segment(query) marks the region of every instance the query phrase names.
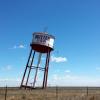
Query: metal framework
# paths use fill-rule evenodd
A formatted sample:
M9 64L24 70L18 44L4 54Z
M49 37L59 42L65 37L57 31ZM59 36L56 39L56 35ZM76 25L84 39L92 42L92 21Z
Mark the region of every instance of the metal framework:
M40 70L44 72L43 74L44 74L42 86L41 88L43 88L43 89L47 87L47 83L48 73L49 66L50 54L50 50L48 50L48 52L46 54L46 59L45 66L44 67L40 67L40 65L42 58L41 60L42 54L43 53L39 53L38 62L37 61L37 66L33 66L35 54L36 54L36 51L32 50L32 48L31 48L28 60L26 66L23 77L22 79L20 88L25 88L25 89L29 88L32 89L36 88L35 84L36 86L36 82L38 74L37 75L38 71L39 70ZM35 71L35 76L33 76L34 78L33 82L30 87L28 84L30 75L30 73L32 70L33 68Z

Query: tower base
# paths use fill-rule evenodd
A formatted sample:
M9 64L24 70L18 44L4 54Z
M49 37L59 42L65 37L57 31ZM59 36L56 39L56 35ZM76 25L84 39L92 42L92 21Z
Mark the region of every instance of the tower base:
M41 60L42 56L42 53L36 52L39 54L37 64L38 65L34 66L34 63L36 51L33 51L31 48L28 60L26 66L23 77L21 83L20 88L30 89L34 89L39 88L43 89L47 87L47 81L48 75L49 63L50 57L50 53L49 49L47 53L45 53L46 55L46 59L44 67L40 67L41 62L42 58ZM43 72L44 76L43 74L42 86L40 87L36 87L36 83L38 75L38 72L39 70ZM32 71L33 69L35 72L35 76L34 74L33 78L34 76L33 81L30 86L29 83L30 74Z

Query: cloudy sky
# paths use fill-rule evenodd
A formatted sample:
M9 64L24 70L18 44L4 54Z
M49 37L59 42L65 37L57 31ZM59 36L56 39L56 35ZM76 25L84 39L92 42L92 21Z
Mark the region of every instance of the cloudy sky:
M0 86L9 85L13 86L20 83L25 67L30 50L30 43L32 39L32 33L40 31L38 32L44 31L45 27L48 27L47 30L50 34L54 35L56 39L55 40L54 50L51 55L51 60L49 69L48 84L48 85L67 86L100 86L100 1L98 0L0 0ZM41 76L39 80L41 81Z

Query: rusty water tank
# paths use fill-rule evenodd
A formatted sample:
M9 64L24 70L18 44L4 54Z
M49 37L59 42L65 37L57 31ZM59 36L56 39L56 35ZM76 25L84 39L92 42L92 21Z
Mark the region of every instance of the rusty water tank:
M41 53L46 53L53 50L54 48L54 43L55 37L51 35L47 34L49 33L41 32L34 32L33 35L32 43L30 44L33 50L34 50Z

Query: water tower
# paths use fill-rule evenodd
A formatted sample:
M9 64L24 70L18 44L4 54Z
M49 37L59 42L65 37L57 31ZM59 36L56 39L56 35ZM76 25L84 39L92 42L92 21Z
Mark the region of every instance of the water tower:
M33 34L33 38L31 44L30 43L31 48L28 60L26 66L23 77L21 82L21 86L19 87L23 88L22 87L26 89L26 88L30 88L32 89L36 88L37 77L39 77L38 75L38 71L42 71L43 75L42 81L42 85L41 88L46 88L47 86L48 71L49 67L50 55L51 51L55 50L54 49L53 47L54 45L54 41L55 37L51 35L47 34L49 33L43 32L34 32ZM34 73L32 72L34 70L35 71L34 74L32 83L31 84L30 86L29 83L30 73ZM45 53L45 61L44 65L41 66L42 59L43 61L42 57L43 53L44 55ZM38 57L37 58L35 58L36 54L37 53L38 53ZM36 61L34 61L36 59L37 61L36 65L33 63Z

